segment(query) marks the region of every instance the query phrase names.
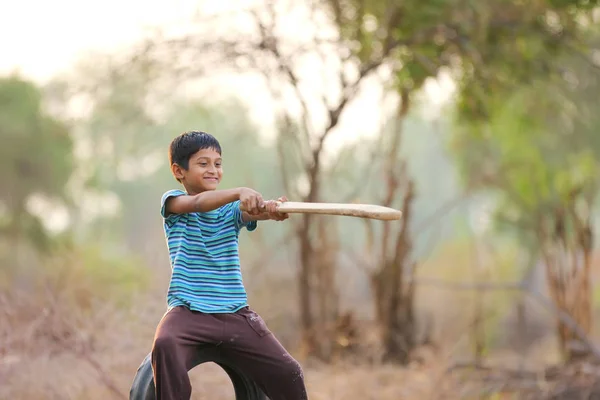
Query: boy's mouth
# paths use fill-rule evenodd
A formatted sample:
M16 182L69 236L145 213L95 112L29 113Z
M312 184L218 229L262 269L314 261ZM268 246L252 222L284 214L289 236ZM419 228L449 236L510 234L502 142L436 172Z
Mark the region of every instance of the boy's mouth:
M204 181L205 180L212 182L217 182L218 180L218 178L214 177L204 177Z

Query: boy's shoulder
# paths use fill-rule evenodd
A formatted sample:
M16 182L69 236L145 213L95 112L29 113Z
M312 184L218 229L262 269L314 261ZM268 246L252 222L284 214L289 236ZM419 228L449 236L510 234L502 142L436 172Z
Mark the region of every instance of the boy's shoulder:
M188 194L184 191L180 189L171 189L164 192L161 197L161 204L164 204L169 197L174 197L183 195L187 195Z
M167 214L166 204L167 200L172 197L177 197L183 195L187 195L187 193L180 189L172 189L163 193L161 197L160 204L160 212L161 216L165 221L168 225L176 220L180 219L184 215L172 214Z

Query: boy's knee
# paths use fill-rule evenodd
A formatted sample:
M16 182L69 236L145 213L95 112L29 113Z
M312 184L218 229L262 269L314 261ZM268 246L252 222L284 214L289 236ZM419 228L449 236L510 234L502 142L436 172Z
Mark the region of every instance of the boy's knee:
M299 400L305 400L308 398L306 390L303 370L299 362L290 356L286 356L285 362L279 365L275 374L277 382L285 386L281 387L282 393L281 398Z
M282 378L291 380L291 382L302 381L304 380L303 370L299 362L292 357L288 356L283 363L279 365L277 369Z

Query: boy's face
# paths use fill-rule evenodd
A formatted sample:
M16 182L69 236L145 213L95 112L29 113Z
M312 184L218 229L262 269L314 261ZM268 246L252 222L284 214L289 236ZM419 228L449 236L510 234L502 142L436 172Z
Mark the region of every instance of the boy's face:
M216 189L222 178L223 171L222 168L222 159L220 154L213 149L201 149L190 157L187 171L176 164L171 165L174 176L179 179L189 192L192 191L196 193Z

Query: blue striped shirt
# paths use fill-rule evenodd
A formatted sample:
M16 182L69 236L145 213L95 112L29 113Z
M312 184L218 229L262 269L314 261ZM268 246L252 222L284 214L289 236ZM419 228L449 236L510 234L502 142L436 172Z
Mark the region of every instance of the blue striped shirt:
M238 249L238 238L241 228L245 227L249 232L257 228L256 221L244 223L238 201L231 202L213 211L202 213L172 214L165 216L165 205L167 198L187 194L181 190L170 190L163 195L161 201L161 211L172 271L167 297L168 307L184 306L192 310L207 313L229 313L237 311L247 305L247 295L243 284Z

